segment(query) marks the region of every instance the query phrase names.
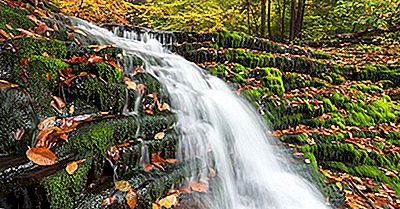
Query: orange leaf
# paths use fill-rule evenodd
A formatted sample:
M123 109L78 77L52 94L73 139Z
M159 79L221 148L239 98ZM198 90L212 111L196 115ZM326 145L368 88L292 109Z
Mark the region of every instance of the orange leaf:
M147 172L151 171L154 167L154 165L150 164L144 166L144 170Z
M138 196L136 191L132 188L128 190L125 197L127 203L130 209L136 208L135 207L137 202Z
M177 160L175 159L169 158L165 160L167 162L172 164L177 162Z
M73 175L78 168L78 164L75 160L74 162L71 162L67 164L66 169L67 173L71 175Z
M61 98L56 96L52 96L52 97L54 100L57 106L61 109L65 108L66 104L65 103Z
M35 163L39 165L45 166L48 165L52 165L56 163L57 163L57 158L54 153L47 148L31 148L26 151L26 155L28 158L30 160Z
M5 39L9 39L11 37L8 33L3 30L0 29L0 37L4 37Z
M102 62L103 60L103 58L99 56L95 55L91 55L89 59L88 60L89 63L93 63Z

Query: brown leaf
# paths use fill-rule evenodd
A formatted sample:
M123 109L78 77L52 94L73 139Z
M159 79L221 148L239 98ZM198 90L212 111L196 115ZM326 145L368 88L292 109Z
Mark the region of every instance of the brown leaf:
M53 127L55 125L56 121L56 117L54 116L52 117L50 117L43 120L38 124L38 129L40 130L44 130L50 127Z
M54 126L44 130L39 133L37 142L35 146L38 147L49 147L58 140L59 135L62 133L60 128Z
M154 167L154 165L150 164L146 164L148 165L145 165L143 169L147 172L151 171Z
M130 209L136 208L135 207L137 202L138 196L136 190L135 190L132 188L128 190L125 197L127 203Z
M114 196L109 196L111 197L107 197L107 198L103 200L101 205L103 206L107 206L112 204L116 201L116 197Z
M115 188L121 191L122 192L126 192L131 189L131 184L128 182L124 180L120 180L120 181L115 182Z
M208 185L204 183L200 182L190 182L189 185L191 189L192 190L198 192L203 192L207 191Z
M177 162L177 160L175 159L170 158L166 159L166 163L167 162L172 164Z
M81 35L86 36L88 35L84 33L84 32L77 28L73 26L69 25L66 26L74 32Z
M166 164L166 160L159 156L159 153L153 153L152 156L152 163L156 166L162 170L164 170L163 166Z
M62 99L62 98L56 96L52 96L52 97L56 103L57 106L61 109L65 108L66 104L65 103Z
M143 84L138 84L137 87L138 94L141 96L143 96L146 86Z
M16 84L14 84L4 80L0 80L0 90L7 88L11 88L18 87L18 85Z
M89 45L88 48L90 48L94 50L96 52L97 52L103 49L108 48L114 46L111 44L107 44L105 45Z
M35 28L35 32L40 35L46 32L48 28L48 26L46 24L42 23L41 23Z
M51 165L57 163L57 158L54 153L47 148L31 148L26 151L26 155L30 161L31 160L34 163L44 166Z
M92 63L103 62L103 58L99 56L95 55L91 55L89 59L88 60L89 63Z
M20 140L25 132L25 129L23 127L16 129L16 130L14 134L14 138L17 140Z

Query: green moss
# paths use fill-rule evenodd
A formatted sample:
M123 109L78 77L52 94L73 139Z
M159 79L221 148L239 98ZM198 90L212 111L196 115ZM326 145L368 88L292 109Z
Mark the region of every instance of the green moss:
M361 91L365 93L372 94L378 93L382 93L384 92L383 89L375 85L369 85L367 86L366 84L362 83L358 84L355 84L350 87Z
M56 79L58 76L58 70L61 70L69 66L68 64L59 59L40 56L33 56L29 58L29 65L26 71L27 73L27 82L21 81L21 73L24 72L20 70L14 73L15 82L16 82L22 86L25 86L30 94L35 96L32 97L33 101L33 106L35 110L40 116L51 115L52 111L50 107L51 96L56 89L57 85Z
M54 55L59 58L66 58L67 54L67 48L64 42L58 40L43 38L38 38L22 37L17 39L13 40L14 44L20 48L18 52L20 57L24 57L29 58L30 56L37 55L41 55L44 53L46 53L50 55Z
M48 196L51 208L56 209L64 208L67 209L73 209L73 204L77 197L81 192L84 188L86 180L90 167L91 160L88 160L84 163L79 165L77 171L72 175L68 174L65 170L60 171L56 174L48 177L43 180L43 185L45 186Z
M108 146L114 142L114 135L116 127L105 124L100 123L92 125L83 127L78 130L76 134L71 137L69 145L68 144L68 149L72 149L73 151L78 153L85 157L92 155L100 156L104 156L105 153Z
M400 66L396 66L378 65L365 65L361 70L356 72L356 79L365 80L379 81L380 80L388 80L392 81L394 86L395 86L400 84Z
M303 145L307 143L307 136L304 134L296 134L292 135L285 135L280 137L280 140L285 142L294 144Z
M86 99L91 102L98 107L101 111L105 111L120 112L125 105L126 97L126 86L122 83L123 79L123 75L118 69L104 63L95 63L93 64L84 64L80 66L80 70L86 72L94 73L99 76L93 77L89 76L85 77L83 83L83 90L85 93ZM76 93L81 97L80 93Z
M214 35L216 39L216 44L217 42L218 46L224 47L241 48L245 46L248 41L252 40L252 37L246 34L238 32L220 31Z
M16 7L12 8L2 3L0 3L0 29L1 29L9 33L14 33L12 34L16 35L16 33L15 29L20 28L27 29L35 27L35 24L24 15L26 15L30 14L29 13L28 11L24 9L20 9ZM7 24L14 28L14 30L9 29L6 25Z
M264 87L268 88L270 92L264 92L268 95L276 94L282 97L285 91L283 84L281 72L278 69L274 68L262 68L258 71L260 71L260 76L262 76L261 81Z
M340 162L329 162L328 164L331 168L357 176L362 177L367 177L372 178L378 181L379 182L384 182L390 185L396 190L397 194L400 194L400 178L397 176L390 177L390 176L385 175L385 172L381 170L376 166L365 165L353 166L349 166L344 163Z

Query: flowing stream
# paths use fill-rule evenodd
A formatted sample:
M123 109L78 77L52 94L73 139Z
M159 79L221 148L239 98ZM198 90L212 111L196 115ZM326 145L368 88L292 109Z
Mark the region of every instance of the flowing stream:
M216 169L217 177L215 184L210 186L212 191L207 199L211 209L262 209L266 208L313 209L327 208L322 195L308 182L291 170L288 161L277 156L280 151L272 144L273 139L266 136L267 129L257 112L249 103L233 93L229 86L221 80L204 72L201 68L179 56L173 54L163 47L160 42L143 34L139 36L128 32L123 32L121 37L114 35L117 31L112 32L79 19L72 19L74 24L91 38L102 44L111 44L124 50L125 69L134 69L130 61L139 56L144 62L143 66L145 70L153 75L166 87L171 98L172 111L178 115L177 129L182 135L177 155L178 159L183 160L197 158L201 163L192 164L190 169L194 172L191 180L201 181L206 179L208 175L208 168ZM139 38L143 41L134 40Z

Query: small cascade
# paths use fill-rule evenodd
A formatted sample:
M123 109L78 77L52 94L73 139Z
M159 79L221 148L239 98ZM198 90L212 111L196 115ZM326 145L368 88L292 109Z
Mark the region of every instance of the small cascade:
M221 80L204 72L201 68L179 56L170 53L163 45L174 43L173 36L157 36L147 31L129 31L117 27L109 31L79 19L72 19L75 25L100 44L111 44L124 50L125 70L134 68L129 60L140 59L144 62L142 67L160 81L167 89L171 99L171 107L178 117L177 131L182 135L177 154L180 161L195 159L201 163L189 165L192 172L191 180L201 180L207 178L207 173L202 171L208 167L215 169L217 177L216 183L210 186L212 192L208 198L210 207L214 209L268 209L273 208L281 209L285 208L294 209L322 209L327 207L322 196L313 186L298 175L291 169L289 161L285 158L275 156L280 152L273 143L274 139L266 136L267 128L262 121L259 115L249 103L233 93L229 86ZM148 154L144 143L142 149L142 163L148 162Z

